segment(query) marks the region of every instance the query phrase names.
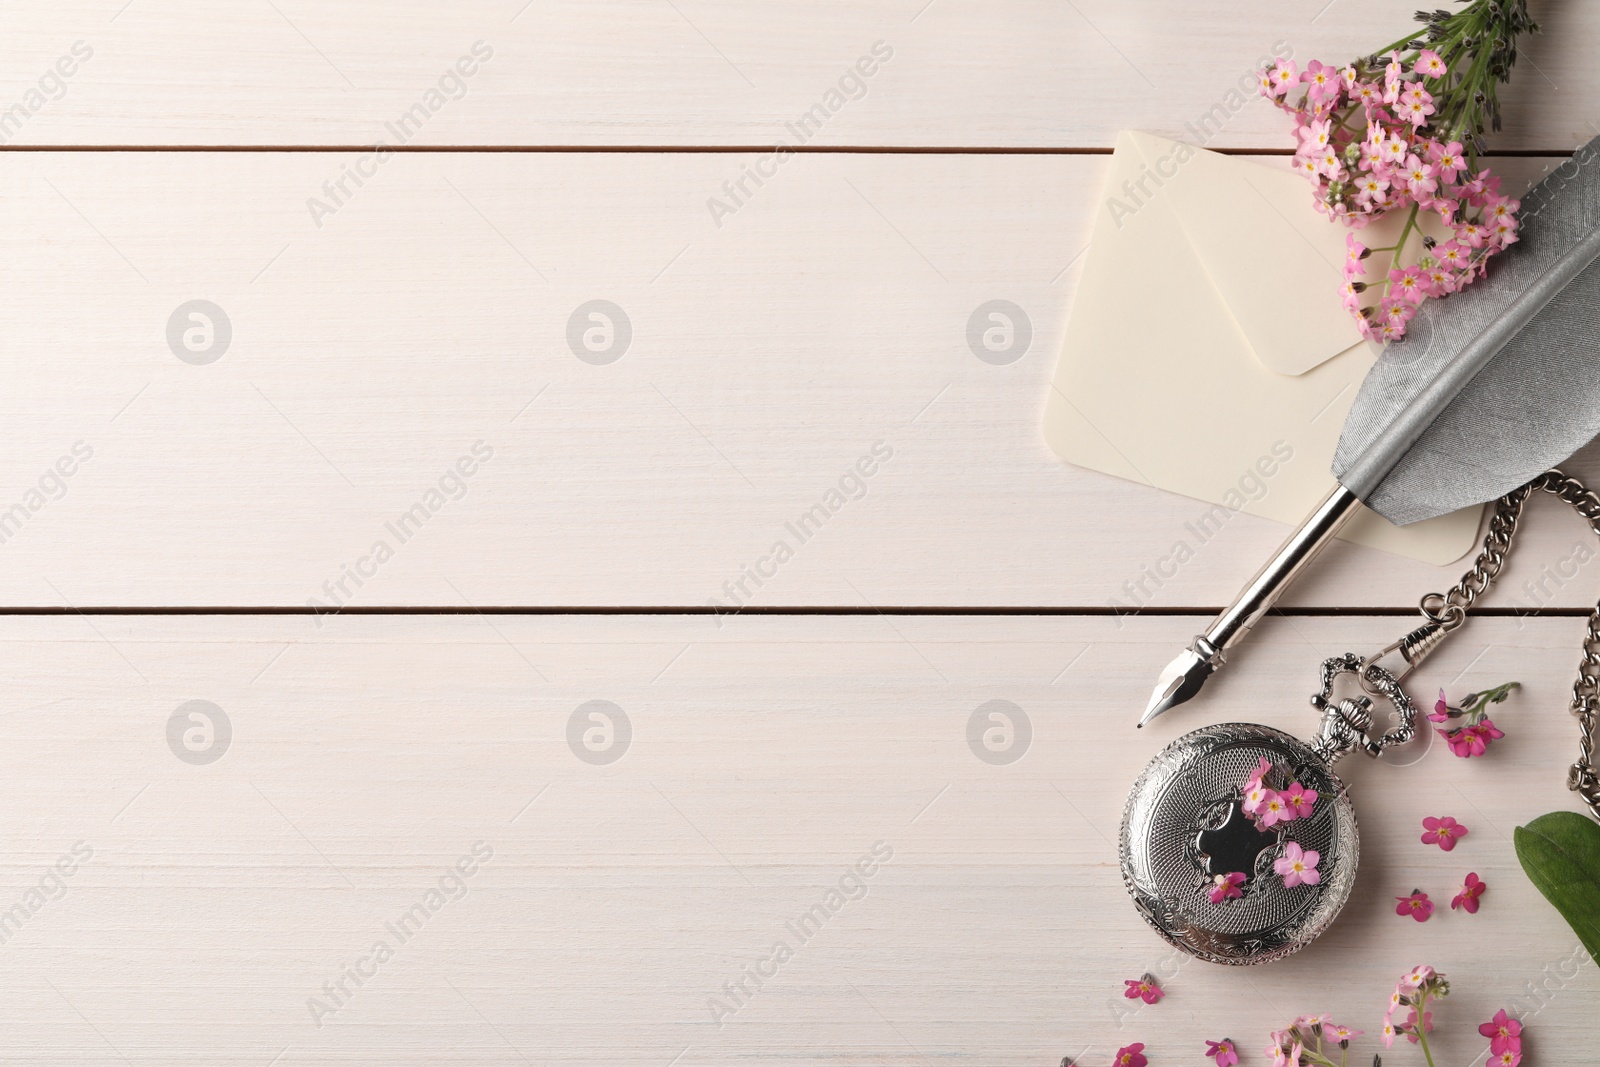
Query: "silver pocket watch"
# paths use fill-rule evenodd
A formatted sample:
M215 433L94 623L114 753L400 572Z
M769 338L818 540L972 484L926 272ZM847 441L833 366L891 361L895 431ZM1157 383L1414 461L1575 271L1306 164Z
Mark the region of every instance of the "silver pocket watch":
M1412 738L1416 708L1389 670L1351 654L1322 663L1322 689L1311 701L1323 714L1322 728L1309 743L1269 726L1228 722L1196 730L1173 741L1149 763L1129 793L1121 828L1120 851L1124 881L1140 913L1170 944L1210 962L1239 965L1271 962L1299 950L1325 930L1343 907L1354 884L1359 851L1355 813L1346 787L1332 768L1340 757L1356 747L1373 755ZM1302 815L1264 827L1250 814L1247 790L1251 775L1264 768L1264 784L1276 792L1296 783L1316 799ZM1374 741L1372 695L1333 700L1335 681L1344 674L1355 675L1399 712L1400 724ZM1293 845L1303 857L1315 854L1313 882L1279 874L1278 863L1293 856Z
M1340 758L1356 748L1373 757L1414 737L1417 710L1396 675L1379 662L1396 653L1404 662L1401 678L1466 621L1467 612L1498 576L1510 549L1525 501L1533 491L1544 491L1568 503L1600 534L1600 497L1576 480L1552 469L1497 501L1482 551L1461 581L1445 593L1422 597L1423 624L1372 657L1348 654L1323 661L1320 690L1310 702L1323 715L1320 730L1308 743L1264 724L1226 723L1195 730L1170 743L1148 764L1129 793L1121 828L1120 853L1124 881L1138 911L1165 940L1195 957L1217 963L1248 966L1280 960L1306 946L1334 921L1353 889L1359 854L1356 818L1347 788L1332 769ZM1600 743L1600 608L1591 614L1570 708L1580 727L1580 754L1566 776L1568 784L1600 819L1600 773L1590 760ZM1300 802L1286 819L1266 818L1248 793L1255 774L1271 792L1292 791ZM1373 738L1375 699L1393 707L1397 724ZM1334 687L1346 677L1359 683L1360 695L1337 699ZM1291 866L1316 852L1310 879Z

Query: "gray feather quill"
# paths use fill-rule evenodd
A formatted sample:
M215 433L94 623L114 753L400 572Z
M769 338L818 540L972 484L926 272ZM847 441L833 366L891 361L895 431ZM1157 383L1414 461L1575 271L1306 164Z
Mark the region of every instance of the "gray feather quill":
M1518 241L1491 262L1489 276L1448 299L1426 301L1410 325L1406 341L1388 348L1367 375L1346 421L1331 470L1340 483L1393 523L1407 524L1496 498L1565 460L1600 433L1600 138L1595 138L1521 200Z
M1389 346L1369 372L1347 417L1331 468L1339 485L1208 628L1161 673L1140 725L1193 697L1285 587L1329 541L1362 501L1397 525L1412 523L1501 496L1568 458L1600 433L1600 138L1594 139L1522 199L1518 242L1493 259L1487 277L1449 298L1426 301L1410 324L1405 342Z

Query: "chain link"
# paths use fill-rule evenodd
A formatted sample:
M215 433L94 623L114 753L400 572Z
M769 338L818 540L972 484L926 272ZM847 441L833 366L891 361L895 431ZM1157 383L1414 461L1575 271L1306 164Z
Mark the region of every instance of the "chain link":
M1497 500L1481 552L1459 582L1444 593L1431 593L1421 598L1421 614L1448 633L1464 623L1467 613L1501 573L1515 536L1525 503L1533 492L1544 491L1567 503L1586 519L1594 532L1600 536L1600 496L1560 470L1552 469ZM1581 795L1595 817L1600 820L1600 777L1593 764L1596 720L1600 715L1600 603L1590 616L1570 709L1580 725L1580 752L1578 760L1569 768L1568 787Z

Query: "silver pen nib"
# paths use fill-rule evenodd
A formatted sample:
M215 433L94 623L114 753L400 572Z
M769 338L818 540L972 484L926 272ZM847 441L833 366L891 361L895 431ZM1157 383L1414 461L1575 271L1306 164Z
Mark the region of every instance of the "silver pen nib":
M1168 664L1161 674L1138 726L1141 727L1163 713L1195 696L1215 669L1215 661L1202 655L1193 648L1187 648Z
M1274 604L1282 591L1358 509L1361 502L1352 491L1338 484L1235 599L1190 646L1164 669L1139 726L1195 696L1209 676L1224 663L1224 656Z

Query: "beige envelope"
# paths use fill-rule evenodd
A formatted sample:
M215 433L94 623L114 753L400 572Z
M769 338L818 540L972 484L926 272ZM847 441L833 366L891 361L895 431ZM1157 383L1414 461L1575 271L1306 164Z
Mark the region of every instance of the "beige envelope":
M1315 212L1305 179L1289 171L1140 133L1119 136L1045 414L1044 432L1055 453L1072 463L1285 523L1299 523L1334 485L1329 468L1342 423L1378 348L1362 341L1337 292L1348 230ZM1465 555L1476 543L1481 507L1401 528L1364 509L1340 534L1344 538L1438 565ZM1398 220L1387 220L1361 233L1367 244L1390 244Z

